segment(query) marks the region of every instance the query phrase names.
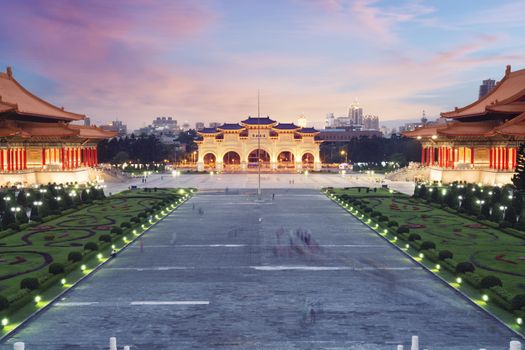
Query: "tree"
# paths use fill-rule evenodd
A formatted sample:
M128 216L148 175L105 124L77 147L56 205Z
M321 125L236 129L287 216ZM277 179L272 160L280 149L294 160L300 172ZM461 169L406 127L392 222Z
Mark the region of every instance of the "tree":
M28 222L29 219L28 219L25 208L21 208L23 209L19 211L16 213L16 220L19 224L23 224Z
M21 190L18 194L17 198L16 199L18 204L23 207L27 207L28 205L28 198L27 194L30 193L23 190Z
M515 171L515 175L512 177L512 181L517 190L521 192L525 192L525 144L521 144L518 151Z
M14 213L9 210L6 210L2 216L1 222L4 229L8 227L11 224L16 222L15 216L12 214Z

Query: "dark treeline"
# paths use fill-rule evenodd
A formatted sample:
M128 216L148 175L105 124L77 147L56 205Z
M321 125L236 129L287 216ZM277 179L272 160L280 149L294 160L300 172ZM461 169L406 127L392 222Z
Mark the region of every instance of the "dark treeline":
M180 160L185 154L184 150L179 149L175 144L163 144L158 137L154 135L146 135L136 136L132 133L130 136L115 138L101 142L98 148L99 161L105 163L121 163L125 162L142 163L156 163L164 161L162 160L175 161ZM187 144L189 152L193 151L196 147L194 140L197 133L193 130L189 130L180 133L176 139L180 144Z
M393 161L399 163L402 167L411 161L419 161L421 156L421 145L415 140L399 136L392 136L391 138L367 137L354 138L349 142L333 142L321 144L321 158L324 163L340 163L346 161L354 163L360 162L375 163L379 163L385 161ZM345 151L346 154L341 155L341 151Z

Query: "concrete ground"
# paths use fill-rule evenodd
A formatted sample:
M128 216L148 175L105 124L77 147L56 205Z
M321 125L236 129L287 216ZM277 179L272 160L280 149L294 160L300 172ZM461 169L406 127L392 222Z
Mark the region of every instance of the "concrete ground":
M327 174L311 173L307 175L301 174L280 173L276 174L261 174L261 188L266 189L319 189L325 187L342 187L363 186L376 187L385 184L394 189L400 192L412 195L414 190L414 182L398 181L394 182L383 179L383 175L379 174L372 175L353 173L345 175L337 174ZM142 183L140 178L133 178L126 182L108 182L106 193L115 193L127 189L130 185L135 185L139 187L194 187L200 189L223 189L230 187L249 189L257 188L258 182L258 175L253 173L246 173L244 174L184 174L176 177L167 174L163 175L154 174L148 177L146 183Z
M411 334L419 334L422 349L471 350L476 349L505 350L514 334L440 282L316 190L274 190L264 192L264 202L256 202L253 190L231 190L227 193L204 189L145 235L143 252L137 242L72 291L60 302L34 319L11 339L0 345L0 349L10 349L14 341L25 341L27 350L50 350L107 349L109 336L117 336L120 345L131 344L133 349L339 349L393 350L396 344L408 344ZM309 235L294 233L299 228L308 231Z

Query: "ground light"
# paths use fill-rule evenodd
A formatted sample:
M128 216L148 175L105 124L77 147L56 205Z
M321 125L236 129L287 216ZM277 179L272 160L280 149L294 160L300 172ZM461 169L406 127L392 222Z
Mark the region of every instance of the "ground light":
M440 270L441 267L440 264L436 264L435 266L436 270Z
M419 256L419 258L423 259L424 258L424 254L422 253L420 253Z
M64 278L61 279L61 284L64 285L66 284L67 280Z
M80 271L85 271L87 267L85 267L87 266L83 264L84 265L81 265L80 269L82 270Z
M116 246L114 244L110 247L113 249L116 249Z
M461 277L457 277L456 279L456 283L461 284L462 282L462 278Z
M3 318L1 321L1 325L5 327L6 326L9 324L9 320L7 318Z
M488 302L489 300L489 296L485 294L482 295L482 299L484 302Z
M36 297L35 295L34 302L38 304L40 302L41 302L42 299L41 296L37 295Z
M98 255L97 253L97 258L100 260L104 259L103 258L103 256L100 252Z
M523 323L523 319L520 317L519 316L516 320L516 322L518 325L522 325Z

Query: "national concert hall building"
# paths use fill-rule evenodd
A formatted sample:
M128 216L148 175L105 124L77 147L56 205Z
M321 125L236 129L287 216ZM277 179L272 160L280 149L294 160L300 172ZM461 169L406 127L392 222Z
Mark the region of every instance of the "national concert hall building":
M321 170L320 152L319 151L322 140L318 137L319 132L313 128L300 127L290 123L278 123L268 117L250 117L238 123L232 123L224 124L216 128L205 128L197 131L200 138L196 141L198 145L198 153L197 170L202 171L206 170L227 171L244 171L252 169L258 169L259 165L266 171L311 169L312 170Z
M23 185L72 182L86 182L94 179L95 172L90 169L98 165L97 150L97 143L101 140L115 136L114 133L105 131L97 127L72 124L84 120L86 116L67 111L62 107L57 107L32 94L13 78L12 69L8 67L5 73L0 71L0 185Z
M413 131L405 132L404 135L419 140L422 146L421 164L429 169L428 176L430 181L440 181L444 183L449 183L455 181L463 181L488 184L504 184L510 182L516 166L517 152L519 147L525 140L525 69L513 72L508 65L505 75L489 93L476 101L464 107L440 114L447 123L438 123L418 128Z

